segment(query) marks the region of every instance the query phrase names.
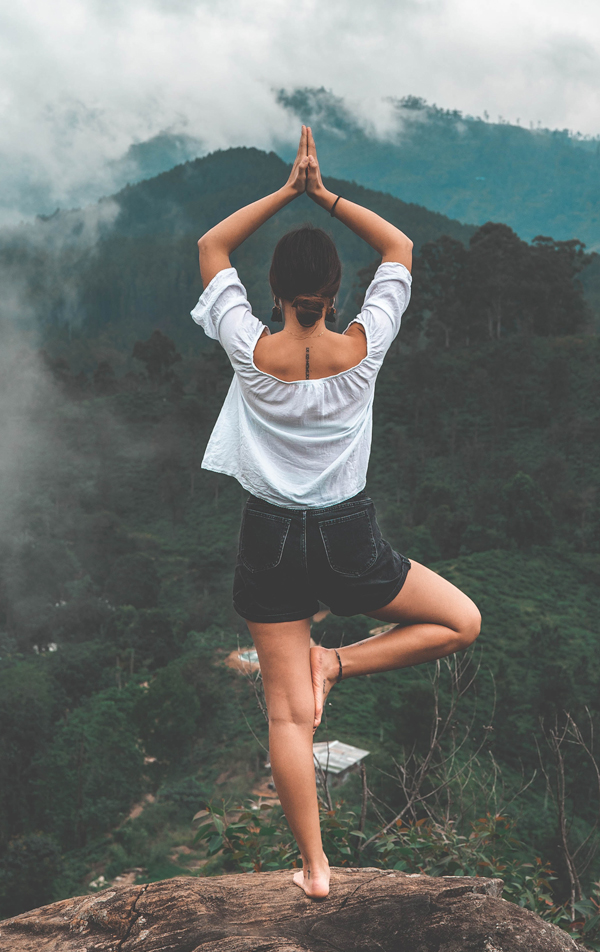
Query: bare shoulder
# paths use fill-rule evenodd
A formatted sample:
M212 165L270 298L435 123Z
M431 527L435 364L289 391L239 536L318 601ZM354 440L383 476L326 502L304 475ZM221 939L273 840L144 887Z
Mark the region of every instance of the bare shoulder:
M353 358L354 362L358 362L367 356L367 340L365 328L362 324L356 322L349 325L345 331L340 335L341 341L345 342L345 348L350 356Z
M343 337L351 339L357 339L363 341L366 339L366 334L364 326L359 322L352 322L342 334Z
M308 352L310 363L310 376L314 379L335 375L350 369L360 363L367 356L367 341L363 329L358 325L353 325L342 334L327 330L325 334L314 338L295 339L282 333L264 334L258 339L254 352L254 364L259 370L288 381L305 379Z
M279 376L285 379L289 357L288 349L285 345L285 342L278 333L272 334L266 328L259 338L255 346L253 358L256 366L259 370Z

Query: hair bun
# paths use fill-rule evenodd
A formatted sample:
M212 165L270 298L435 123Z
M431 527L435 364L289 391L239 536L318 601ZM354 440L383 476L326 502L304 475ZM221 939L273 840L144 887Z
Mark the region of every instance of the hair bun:
M298 321L302 326L307 327L313 326L321 318L326 301L320 296L316 295L297 295L292 302L292 307L296 310L296 314Z

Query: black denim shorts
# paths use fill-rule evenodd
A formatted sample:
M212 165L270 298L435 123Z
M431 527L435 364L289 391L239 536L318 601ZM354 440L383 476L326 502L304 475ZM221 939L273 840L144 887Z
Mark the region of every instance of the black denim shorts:
M375 611L391 602L401 589L411 562L394 551L381 535L373 502L364 491L351 499L327 508L301 510L280 508L252 496L248 498L243 513L234 583L233 603L237 612L247 620L258 622L278 622L299 620L314 615L324 602L335 615L348 616Z

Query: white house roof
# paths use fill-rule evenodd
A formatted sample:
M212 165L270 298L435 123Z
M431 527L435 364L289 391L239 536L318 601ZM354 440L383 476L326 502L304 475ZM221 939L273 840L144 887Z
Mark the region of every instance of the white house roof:
M370 752L339 741L335 740L329 742L313 743L313 756L322 769L334 774L338 774L358 763L367 756Z

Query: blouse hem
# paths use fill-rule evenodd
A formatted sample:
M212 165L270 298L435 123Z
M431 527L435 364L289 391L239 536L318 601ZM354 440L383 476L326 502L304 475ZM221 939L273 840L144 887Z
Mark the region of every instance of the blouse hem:
M289 500L275 499L275 497L269 497L254 488L237 474L231 471L216 465L208 465L203 462L200 468L232 477L239 483L244 490L265 502L278 507L292 510L321 509L336 505L350 499L365 488L366 484L366 479L354 489L345 492L342 496L333 498L333 499L316 503L300 505L296 503L292 504Z

